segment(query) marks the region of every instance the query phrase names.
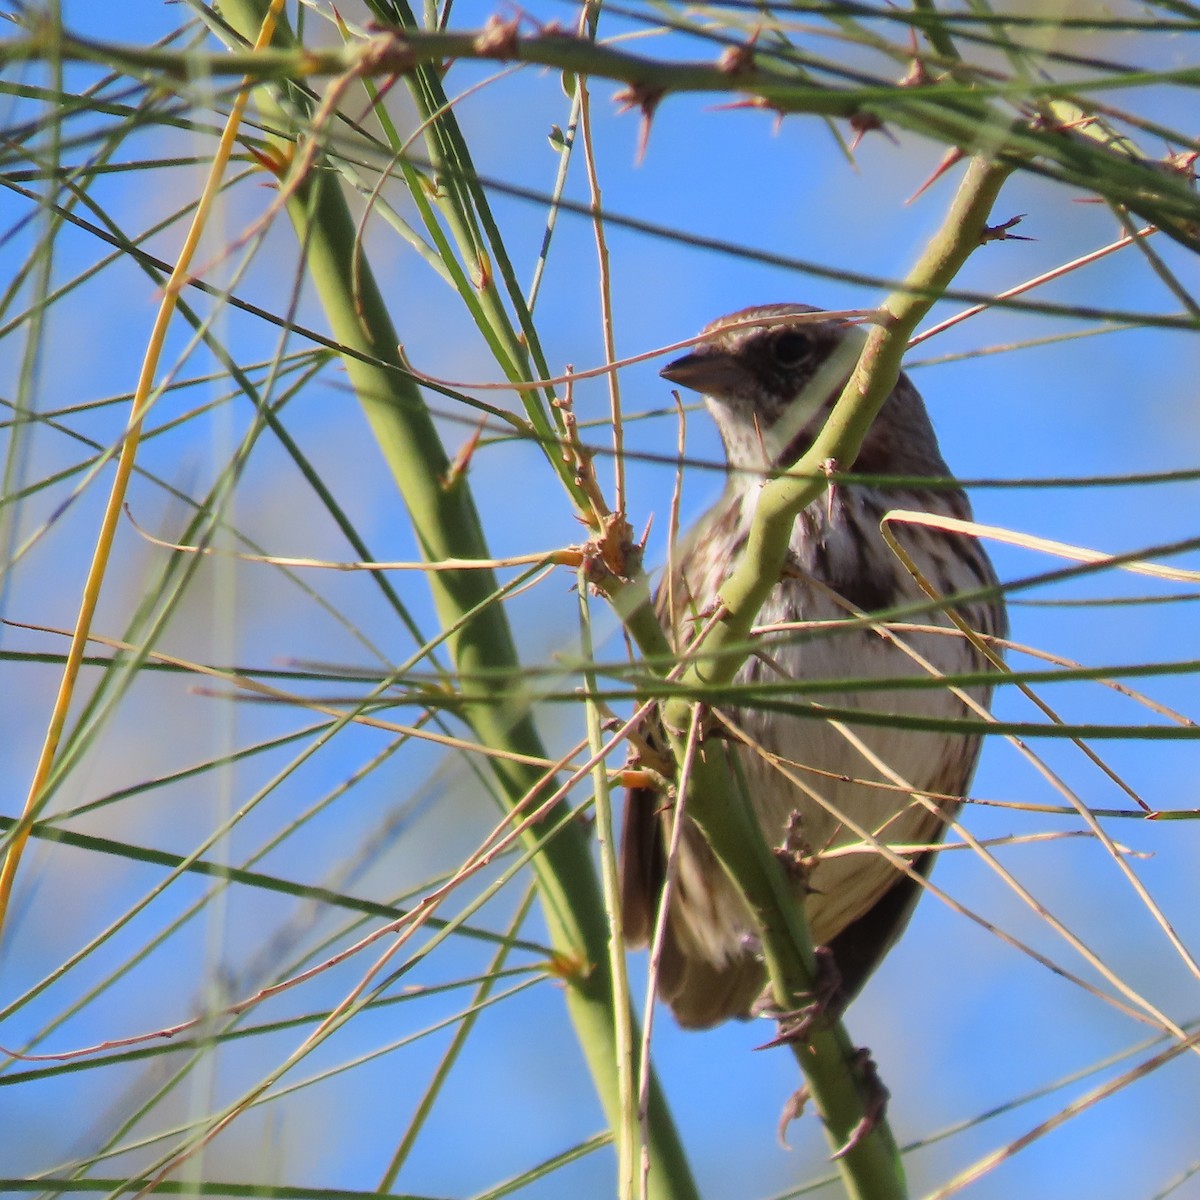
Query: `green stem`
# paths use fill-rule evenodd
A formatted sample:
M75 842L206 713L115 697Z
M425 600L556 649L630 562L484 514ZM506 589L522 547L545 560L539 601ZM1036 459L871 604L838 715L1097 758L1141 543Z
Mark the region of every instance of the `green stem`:
M796 517L828 487L827 466L852 463L876 415L896 383L907 341L934 301L985 236L988 214L1011 167L978 158L970 164L948 216L901 288L888 297L827 423L793 470L768 483L762 491L744 555L720 591L722 614L698 649L701 656L682 677L683 685L711 687L729 683L748 656L750 633L762 604L780 579ZM793 901L784 876L736 786L726 744L711 738L702 745L693 765L687 810L742 893L760 929L763 952L776 1002L784 1012L801 1007L817 983L814 951L802 908ZM832 1145L840 1150L853 1140L853 1147L838 1160L848 1195L865 1200L899 1200L907 1194L902 1167L889 1127L881 1119L867 1135L855 1138L867 1115L871 1097L859 1058L841 1023L817 1027L805 1043L792 1045ZM681 694L663 703L663 714L678 761L683 761L683 732L689 725L694 701Z
M354 222L334 174L317 168L289 192L287 210L304 251L306 265L342 354L343 365L402 496L423 555L429 559L490 557L472 495L461 475L449 486L450 462L418 388L400 362L396 332L369 262L361 259ZM542 846L531 861L551 942L565 971L567 1006L611 1127L617 1129L622 1118L618 1077L617 1017L607 951L609 928L586 829L563 802L526 835L529 844ZM463 715L481 743L527 756L547 757L527 709L504 680L520 678L518 657L502 606L485 602L497 589L490 570L428 573L437 615L445 628L472 612L447 642L458 672L491 681L481 697L464 706ZM687 1161L657 1085L652 1098L652 1194L665 1200L697 1196ZM506 803L514 806L549 783L537 769L516 760L490 759ZM265 0L227 0L222 13L244 37L259 28ZM263 87L256 97L270 128L291 128L294 114L282 108L275 89ZM275 142L282 161L291 161L295 146L281 137Z

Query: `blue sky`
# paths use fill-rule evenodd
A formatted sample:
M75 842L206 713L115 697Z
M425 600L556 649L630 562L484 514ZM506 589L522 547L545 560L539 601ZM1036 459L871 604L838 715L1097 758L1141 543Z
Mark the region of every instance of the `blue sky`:
M1044 488L1036 480L1193 469L1200 450L1194 336L1142 328L922 365L922 361L1087 329L1072 320L993 312L914 350L912 377L927 399L948 462L967 481L979 521L1113 553L1195 536L1196 483ZM642 160L637 114L617 114L610 83L593 82L595 140L606 209L687 234L719 238L833 269L891 280L909 268L948 209L956 172L910 203L941 149L908 135L866 137L851 163L821 121L719 109L713 97L670 97L656 113ZM931 898L847 1019L854 1040L871 1048L889 1087L898 1139L924 1138L1134 1047L1153 1032ZM397 1189L469 1196L597 1131L602 1123L555 984L545 983L485 1013ZM320 884L362 859L346 891L383 900L461 861L496 819L459 761L407 748L273 850L256 869ZM658 1065L707 1198L770 1195L812 1176L824 1153L814 1118L790 1128L791 1152L776 1144L776 1118L797 1080L786 1052L752 1052L770 1033L754 1024L683 1034L664 1012L657 1022ZM203 1169L212 1178L373 1187L443 1047L442 1033L249 1113L215 1144ZM1188 1054L1045 1136L968 1192L972 1197L1153 1195L1194 1157L1195 1068ZM309 928L287 901L236 888L48 1039L54 1050L152 1029L191 1016L222 985L239 993L290 929L292 955L335 927L327 914ZM876 304L884 293L616 227L609 231L617 353L634 356L692 335L714 317L754 303L795 300L836 308ZM1180 1022L1197 1013L1196 981L1101 846L1083 838L999 849L998 858L1121 977ZM156 676L142 681L53 802L58 812L215 753L308 724L306 714L235 703ZM203 570L164 643L174 653L278 667L299 660L370 665L364 646L269 567ZM161 870L39 844L29 853L0 959L0 1004L19 997L161 878ZM1190 588L1106 574L1013 597L1013 639L1091 665L1199 659L1188 604L1057 606L1060 601L1168 594ZM32 394L44 411L130 389L159 296L140 271L118 264L77 289L52 314ZM416 550L391 482L338 366L329 366L282 411L378 558L411 559ZM49 1169L125 1118L155 1079L137 1064L33 1081L0 1094L0 1148L14 1175ZM1014 177L993 214L1032 239L983 246L956 281L966 291L1000 291L1113 241L1121 232L1109 211L1045 179ZM413 363L437 378L490 381L497 372L457 298L379 218L367 223L367 249ZM511 72L463 100L457 111L482 176L548 190L559 163L546 138L568 109L555 73ZM74 818L70 828L188 854L225 812L247 804L295 752L292 746ZM19 540L52 523L8 577L4 616L58 626L72 620L107 477L60 514L73 480L34 496L19 509ZM470 471L493 552L514 553L577 541L578 524L539 452L512 443L481 450ZM283 451L264 436L238 485L236 525L277 554L353 558ZM584 218L561 215L535 317L553 370L603 361L593 234ZM1109 833L1139 854L1130 865L1186 942L1197 941L1194 823L1110 821ZM238 827L222 853L236 863L384 748L377 733L345 734L281 783ZM935 881L970 910L1095 984L1100 977L973 854L947 853ZM66 980L0 1023L0 1045L22 1044L204 891L185 879ZM139 461L190 495L201 495L251 420L247 403L235 400L146 444ZM57 678L52 666L6 663L0 737L9 783L0 812L19 812ZM1138 251L1127 249L1034 293L1041 300L1164 314L1180 309ZM910 1158L916 1195L1058 1111L1118 1067L969 1129ZM1192 742L1097 740L1097 750L1155 809L1197 808ZM674 452L676 421L667 416L630 423L629 514L637 529L654 516L648 559L662 562L675 472L636 454ZM180 1121L261 1076L299 1040L285 1032L226 1046L157 1115ZM577 648L577 602L566 572L509 605L524 662L561 663ZM289 1081L380 1048L465 1002L465 990L446 1003L414 1000L364 1017L305 1063ZM142 229L195 193L197 167L110 178L96 193L129 231ZM163 557L123 524L96 628L117 637ZM363 576L309 579L397 662L413 642ZM972 794L1032 804L1062 803L1045 779L999 738L989 740ZM175 5L76 6L65 17L79 31L146 44L184 16ZM238 293L279 311L287 302L297 249L283 221L258 250ZM1162 719L1091 682L1046 690L1065 721L1158 722ZM519 279L531 279L544 228L544 207L496 193L492 201ZM1063 741L1035 747L1089 806L1129 806L1117 786ZM978 806L965 819L978 838L1079 829L1077 820ZM264 1009L264 1017L313 1011L342 997L361 972L356 960ZM602 1149L528 1193L610 1195L612 1162ZM235 240L272 201L259 176L240 187L218 220L213 247ZM626 412L669 409L671 396L654 360L620 372ZM235 314L218 326L241 362L267 361L279 345L277 329ZM481 970L490 949L453 942L412 972L423 986ZM77 443L44 429L24 449L27 478L40 478L83 457ZM141 481L129 497L137 521L169 539L183 527L182 509ZM107 251L86 233L66 231L55 247L54 278L69 280ZM209 137L172 138L158 130L126 144L123 155L208 154ZM1133 681L1160 702L1196 717L1191 674ZM695 470L685 479L684 520L696 517L720 492L719 472ZM994 556L1006 581L1054 568L1054 559L1000 545ZM580 735L576 710L549 707L538 714L549 745L563 748ZM126 413L117 405L69 418L71 427L109 444ZM1178 96L1149 90L1125 102L1175 126L1189 127ZM719 461L716 433L700 411L688 417L688 457ZM23 331L0 341L0 395L17 394ZM229 390L223 380L159 402L157 421ZM609 399L599 379L576 389L580 421L603 419ZM39 227L31 223L0 247L0 272L16 271ZM433 397L451 452L469 436L460 411ZM433 625L424 582L396 577L420 623ZM1195 260L1159 237L1154 247L1192 288ZM0 193L0 229L13 230L29 209L14 193ZM1035 720L1029 704L1005 689L995 705L1002 719ZM520 890L511 886L478 922L502 929ZM622 655L615 618L596 610L605 656ZM452 93L494 72L458 65L447 78ZM56 649L44 636L8 634L6 649ZM490 5L458 4L454 24L480 24ZM321 310L306 292L298 319L323 330ZM587 200L581 155L565 194ZM167 258L178 248L177 227L152 243ZM196 353L183 373L212 371L213 359ZM9 99L6 126L29 112ZM397 825L376 848L385 814Z

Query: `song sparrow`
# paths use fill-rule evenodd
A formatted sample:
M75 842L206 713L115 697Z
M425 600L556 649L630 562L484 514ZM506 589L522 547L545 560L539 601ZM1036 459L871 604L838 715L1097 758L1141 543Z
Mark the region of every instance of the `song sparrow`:
M848 1002L902 931L921 892L920 885L862 842L827 805L890 844L926 845L939 840L970 782L980 747L976 735L873 725L846 726L750 704L725 711L735 725L807 786L794 784L757 750L730 734L755 814L770 845L799 835L808 849L808 869L794 883L797 902L804 901L814 942L829 948ZM906 477L895 485L840 481L796 518L787 565L759 615L759 626L825 621L815 629L765 632L735 680L743 686L783 680L882 680L930 675L900 644L945 675L980 671L984 660L942 613L928 612L915 620L948 628L948 634L896 631L892 638L861 623L837 630L838 619L920 601L924 595L880 535L880 520L889 509L906 508L970 518L969 501L952 485L921 397L903 373L875 420L851 469L855 474ZM696 348L661 371L666 380L703 393L723 439L730 472L724 495L678 546L658 597L658 612L681 652L701 626L745 542L761 485L768 474L793 464L810 445L854 365L861 334L842 321L788 322L787 317L819 311L803 305L775 305L741 311L709 325ZM749 914L697 828L684 821L658 987L684 1027L702 1027L749 1014L766 981ZM633 945L648 941L664 882L671 807L661 792L636 788L627 797L622 843L623 916ZM946 597L992 587L996 578L985 552L973 538L909 525L899 536L928 580ZM945 686L888 690L851 685L812 699L830 706L940 719L967 716L964 703ZM957 607L972 629L1001 636L1007 627L1003 602L994 596ZM916 871L927 876L936 854L926 850L911 860ZM987 704L991 688L975 684L968 694ZM934 811L914 797L914 791L935 797ZM943 487L923 486L913 477L942 481Z

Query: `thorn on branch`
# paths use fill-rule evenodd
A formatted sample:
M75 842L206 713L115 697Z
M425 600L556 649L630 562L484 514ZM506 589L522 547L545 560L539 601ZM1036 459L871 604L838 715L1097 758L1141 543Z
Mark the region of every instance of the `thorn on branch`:
M908 199L905 203L910 204L920 196L949 170L966 156L966 151L958 147L950 147L934 170L929 176Z
M282 179L287 174L293 155L284 153L279 149L271 145L256 146L247 141L242 141L243 146L258 165L278 179Z
M477 257L475 269L471 273L471 281L480 292L487 290L492 284L492 270L489 256L481 250Z
M639 550L644 553L646 546L647 546L654 519L653 513L651 513L647 520L646 524L641 535L638 539L636 544Z
M873 113L861 111L850 116L849 123L855 134L849 148L852 154L857 149L864 135L869 132L881 132L894 144L898 145L898 141L885 126L883 121Z
M925 86L933 81L921 57L915 28L909 28L909 41L912 55L910 64L904 76L899 80L898 85L903 88Z
M1194 183L1197 177L1196 163L1200 155L1200 151L1188 150L1189 151L1168 152L1162 161L1163 165L1169 173L1181 175L1190 183Z
M449 491L465 479L471 461L487 423L487 418L485 414L464 445L459 449L440 482L444 491Z
M825 514L826 528L832 527L833 522L833 509L837 494L837 484L834 478L838 471L838 464L836 458L828 457L819 464L819 469L825 476L827 481L825 499L826 510Z
M580 41L575 34L564 28L558 20L541 21L529 14L525 14L536 29L539 37L548 38L571 38Z
M1009 231L1021 222L1027 214L1019 214L1002 223L992 226L985 226L979 237L980 246L992 241L1017 240L1032 241L1036 238L1009 233Z
M933 78L928 71L922 59L914 56L905 74L898 82L898 86L902 88L911 88L928 86L934 82Z
M573 469L573 483L589 500L589 508L582 514L583 518L590 529L603 531L609 510L593 466L594 452L584 446L579 436L577 419L573 406L573 389L569 364L567 370L568 378L565 395L551 400L551 407L561 413L562 445L562 461Z
M749 96L742 99L726 103L711 106L711 111L732 111L742 109L750 109L760 111L769 111L775 113L775 132L778 133L784 118L787 114L783 108L761 96Z
M1071 120L1065 120L1059 117L1051 111L1036 111L1030 119L1030 129L1035 132L1043 131L1066 135L1087 128L1096 122L1098 118L1092 115L1087 115Z
M666 89L660 86L636 83L618 91L614 97L618 107L618 113L624 113L636 108L640 110L642 117L636 161L639 165L645 157L652 120L658 105L666 94Z
M549 973L563 981L569 983L585 980L591 975L593 968L592 964L581 958L574 955L567 955L557 951L551 954L548 964Z

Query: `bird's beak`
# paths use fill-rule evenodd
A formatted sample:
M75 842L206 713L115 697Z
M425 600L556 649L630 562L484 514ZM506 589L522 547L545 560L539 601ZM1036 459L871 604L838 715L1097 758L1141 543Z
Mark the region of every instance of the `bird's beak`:
M748 383L746 368L733 356L715 348L702 346L685 356L673 361L660 371L660 376L677 385L711 396L723 396L745 390Z

